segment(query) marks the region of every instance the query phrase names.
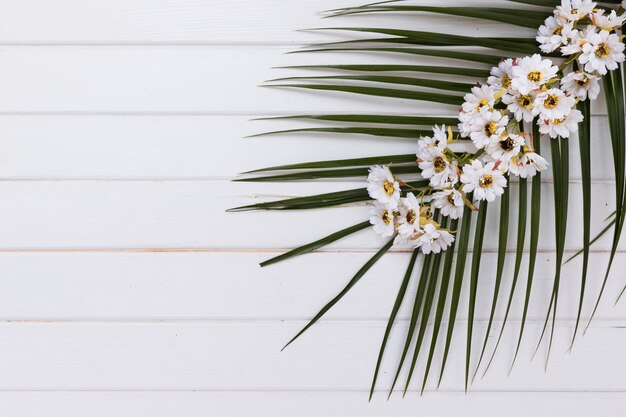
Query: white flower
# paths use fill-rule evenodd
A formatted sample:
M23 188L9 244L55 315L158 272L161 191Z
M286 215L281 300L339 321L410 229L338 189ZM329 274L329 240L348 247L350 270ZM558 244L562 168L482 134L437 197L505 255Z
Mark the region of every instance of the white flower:
M619 28L623 25L626 20L626 16L622 14L618 16L615 10L612 10L610 14L605 15L605 9L601 9L591 14L591 20L594 25L602 30L606 30L611 31L615 29Z
M556 7L555 13L564 18L571 21L576 21L582 19L592 12L595 7L596 7L596 3L589 0L562 0L561 5Z
M515 61L509 57L508 59L501 61L498 66L492 68L488 80L488 84L497 90L506 89L510 88L513 75L512 71Z
M540 129L540 133L549 135L553 139L559 137L569 138L571 133L578 131L578 124L584 119L582 114L578 109L573 109L569 115L563 119L554 119L538 120L538 124Z
M394 212L396 207L383 204L379 202L376 202L370 211L370 223L372 224L374 232L385 238L393 235L395 231L395 227Z
M557 75L558 67L552 65L552 61L548 59L543 60L539 54L536 54L531 57L525 57L518 61L518 65L513 67L513 73L514 77L511 86L522 94L528 94L533 90L539 88L551 79Z
M604 76L608 70L613 70L617 68L619 63L623 62L625 57L623 53L625 46L620 40L618 34L612 34L604 30L599 33L594 33L589 35L588 40L582 47L582 54L578 59L581 64L584 64L584 69L588 72L597 71Z
M537 95L534 104L534 110L536 114L539 114L542 119L563 119L570 113L575 104L575 99L572 97L567 95L561 90L557 88L552 88Z
M475 146L480 149L490 143L499 141L500 137L504 134L508 121L508 116L504 116L498 111L489 111L488 109L484 109L471 121L471 130L470 137Z
M582 48L588 41L589 36L597 33L597 29L594 25L589 25L584 31L576 30L571 31L568 36L569 39L568 44L562 47L561 50L562 55L566 55L566 56L582 52Z
M555 51L558 48L569 43L569 36L573 29L573 24L563 17L557 16L552 16L547 18L544 25L540 26L536 39L540 44L540 48L543 52L548 53Z
M494 201L496 197L502 195L507 184L507 181L500 170L495 169L495 163L489 162L483 166L480 161L474 160L472 163L464 166L461 181L464 185L463 190L464 193L474 192L474 197L478 200L486 200L490 202Z
M582 71L574 71L569 73L561 79L561 87L569 94L578 98L583 101L587 99L594 100L598 97L600 90L599 77Z
M488 109L492 109L495 104L495 92L493 88L487 85L473 87L470 93L466 94L464 98L465 101L462 106L462 109L459 115L459 119L461 122L459 125L459 129L462 137L468 137L471 126L471 122L476 114L480 113L484 108Z
M508 110L513 114L517 121L531 122L535 115L533 110L536 94L532 92L528 94L521 94L514 91L510 94L505 94L502 98L503 103L507 105Z
M451 163L447 158L444 153L436 149L431 148L424 151L419 155L418 165L421 170L421 174L425 179L429 179L431 187L441 187L450 183L452 179L456 177L456 166Z
M394 177L388 167L384 166L372 166L369 171L369 175L367 179L367 189L370 197L384 204L392 205L397 204L400 198L400 186L398 181Z
M523 178L527 178L535 176L539 172L547 169L548 165L547 161L537 153L533 152L526 152L520 157L513 158L509 166L509 172L515 175Z
M408 193L406 197L401 199L401 203L399 207L398 226L398 234L401 239L410 239L416 234L421 232L422 228L420 224L420 214L421 204L413 193Z
M432 195L432 204L435 208L439 209L442 215L455 219L461 218L463 213L464 207L463 195L457 190L452 188L453 189L447 189L437 192Z
M422 234L413 241L415 248L420 248L424 254L435 253L439 253L449 247L454 241L454 236L448 231L441 229L431 223L427 223L424 227Z
M417 157L420 158L420 153L433 149L442 152L447 148L447 143L448 137L445 125L440 126L434 125L433 130L434 134L433 137L421 137L418 142L418 146Z
M522 147L525 143L524 139L521 135L509 134L507 137L502 139L498 142L492 143L486 146L486 151L494 161L502 161L506 165L510 159L519 154Z

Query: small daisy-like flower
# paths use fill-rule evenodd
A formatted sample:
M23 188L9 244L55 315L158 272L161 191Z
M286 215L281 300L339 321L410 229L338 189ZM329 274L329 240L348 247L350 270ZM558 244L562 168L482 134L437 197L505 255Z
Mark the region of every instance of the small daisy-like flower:
M525 57L518 61L518 65L513 67L513 73L514 77L512 81L512 87L522 94L528 94L533 90L539 88L551 79L555 77L558 71L558 67L552 65L552 61L548 59L543 60L539 54L536 54L531 57Z
M513 158L509 166L509 172L522 178L529 178L535 176L537 173L547 169L548 165L547 161L540 155L534 152L525 152L522 156Z
M483 107L492 108L495 102L495 92L493 88L487 85L483 85L472 87L471 92L464 96L465 101L462 106L464 113L475 113L480 112Z
M416 248L420 248L424 254L435 253L439 253L443 250L446 250L455 240L453 235L447 231L439 228L431 223L427 223L424 227L422 233L412 242Z
M625 57L623 53L625 46L620 40L618 34L612 34L603 29L600 33L594 33L589 35L587 42L582 47L582 54L578 59L580 63L584 65L584 69L588 72L597 71L604 76L608 70L613 70L617 69L619 63L623 62Z
M578 131L578 125L584 118L581 112L577 109L573 109L568 116L562 119L552 119L538 120L539 129L541 134L547 134L553 139L558 137L569 138L571 133Z
M396 207L383 204L379 202L376 202L370 211L370 223L372 224L374 232L385 238L390 237L395 233L395 225L394 212Z
M617 29L623 26L626 19L626 15L617 15L616 11L612 10L609 15L605 15L605 9L600 9L590 14L590 17L593 24L600 29L610 31Z
M492 109L495 104L495 91L491 86L486 85L472 87L471 93L466 94L464 98L465 102L463 103L461 112L459 114L459 119L461 122L459 125L459 129L462 137L467 137L471 126L471 120L484 109Z
M421 137L418 142L418 146L417 157L420 158L420 154L425 151L434 149L441 152L445 151L447 147L448 136L445 125L440 126L434 125L433 130L434 134L433 137Z
M555 13L564 18L570 21L576 21L584 18L593 11L597 4L590 0L562 0L561 5L556 7Z
M563 91L557 88L552 88L537 95L534 105L534 110L536 114L539 114L541 119L563 119L570 113L575 104L575 99L571 96L566 95Z
M508 116L504 116L498 111L489 111L488 109L484 109L472 120L470 137L472 141L477 148L481 149L490 143L499 141L501 136L505 134L505 130L508 123Z
M367 179L367 189L370 197L384 204L391 205L396 205L400 199L400 186L398 181L394 177L388 167L384 166L372 166L369 171L369 175Z
M540 48L543 52L548 53L555 51L558 48L569 43L569 36L573 29L573 24L563 17L557 16L551 16L546 19L544 25L540 26L536 39L540 44Z
M522 147L526 143L522 135L511 134L497 142L488 144L485 149L494 161L501 161L507 164L510 159L519 154Z
M419 154L418 166L422 170L421 174L425 179L429 179L431 187L440 187L449 183L451 177L455 176L454 167L447 158L445 154L435 149L427 149Z
M561 79L561 86L567 93L583 101L587 99L594 100L598 97L600 90L599 77L582 71L574 71L569 73Z
M507 94L502 97L502 102L507 105L507 109L513 114L517 121L531 122L535 116L533 108L536 95L533 91L528 94L523 94L513 91L511 94Z
M474 197L478 200L486 200L490 202L494 201L497 197L503 194L504 189L507 185L507 181L502 172L494 168L496 163L489 162L484 165L478 160L474 160L472 163L464 166L461 181L464 185L463 190L464 193L474 192Z
M594 25L589 25L584 31L578 30L574 30L569 33L568 38L569 38L568 43L561 48L561 54L567 56L578 53L582 52L583 47L588 41L588 37L593 34L597 33L597 29Z
M442 215L447 216L453 219L457 219L462 217L464 209L463 195L457 190L452 188L439 191L433 194L431 203L435 208L439 209Z
M508 90L511 86L512 76L513 78L512 70L515 63L513 59L509 58L500 62L498 66L492 68L488 80L488 84L497 90L506 89Z
M409 239L422 231L422 227L420 223L420 218L421 204L413 193L408 193L406 197L401 199L401 203L399 207L399 214L397 218L398 228L398 235L403 239Z

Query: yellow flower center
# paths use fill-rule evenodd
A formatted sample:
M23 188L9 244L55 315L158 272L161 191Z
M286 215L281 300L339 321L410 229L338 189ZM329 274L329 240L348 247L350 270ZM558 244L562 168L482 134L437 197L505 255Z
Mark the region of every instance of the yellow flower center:
M499 142L501 148L505 151L507 152L513 150L515 145L515 144L514 140L509 137L509 138Z
M528 95L522 95L518 97L517 101L519 106L524 108L528 109L532 107L532 98Z
M381 217L384 223L388 225L391 221L391 217L389 214L388 210L386 210L382 213Z
M482 99L479 103L478 101L477 109L479 110L483 107L488 105L489 104L489 100L485 99Z
M385 193L389 196L392 196L395 192L395 188L394 183L393 183L389 181L385 181L383 185Z
M484 130L485 135L490 136L496 134L497 129L497 125L495 122L491 121L485 125Z
M577 14L578 14L578 10L577 8L573 8L572 10L571 8L571 13L572 15Z
M417 218L416 214L414 210L410 209L407 213L406 215L406 219L407 223L412 224L410 225L414 224Z
M436 157L433 162L434 169L436 173L439 173L445 170L446 166L446 164L445 160L441 157Z
M595 53L598 57L602 58L606 58L609 55L610 51L610 50L607 44L603 43L602 43L598 45L595 51Z
M559 98L555 95L548 95L545 101L544 102L544 107L548 109L552 109L558 106L559 102Z
M512 80L511 79L508 75L505 75L502 79L502 87L508 89L511 85Z
M482 176L479 181L479 184L481 188L490 188L493 184L493 179L492 175L488 174L486 174Z
M561 26L558 27L554 30L553 35L561 36L562 34L563 27Z
M543 79L543 73L542 75L541 71L535 70L530 72L529 72L527 76L528 80L535 83L541 81L542 77Z

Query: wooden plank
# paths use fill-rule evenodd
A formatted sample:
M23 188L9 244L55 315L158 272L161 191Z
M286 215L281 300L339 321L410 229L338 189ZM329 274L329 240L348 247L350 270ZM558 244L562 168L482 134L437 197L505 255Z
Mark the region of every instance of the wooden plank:
M0 183L0 194L3 198L0 208L0 250L25 249L29 250L66 249L256 249L293 248L367 219L370 208L365 204L336 209L270 212L227 213L228 208L286 197L337 191L355 188L355 184L337 182L301 184L256 184L221 181L71 181L65 182L51 181L29 182L17 181ZM601 230L613 209L612 199L614 183L595 183L594 188L594 215L591 228L595 232ZM544 184L541 250L554 250L553 229L552 184ZM381 246L383 241L367 230L339 242L332 247L347 249L373 249ZM566 246L570 251L579 249L582 232L580 211L571 209ZM489 227L485 239L485 251L497 248L497 227ZM570 201L573 206L581 200L580 184L571 184ZM594 250L607 250L611 243L608 236L594 245ZM497 224L497 206L493 207L491 220ZM512 234L509 247L516 245ZM512 206L518 204L512 196Z
M562 414L572 417L585 417L596 414L609 417L620 416L622 412L623 393L566 393L544 392L522 393L504 392L463 394L446 392L430 393L422 397L411 395L402 400L395 398L388 402L381 398L369 403L364 392L35 392L0 393L0 411L15 417L35 417L53 410L62 410L65 417L83 417L87 411L91 417L108 417L112 415L131 415L137 417L169 417L173 415L183 414L188 417L204 417L208 413L233 417L265 416L290 417L296 414L301 417L315 417L333 415L339 410L348 411L358 416L371 417L383 415L390 417L398 417L417 412L433 417L444 417L461 414L478 414L484 417L501 417L504 411L509 417L524 417L531 415L538 417L549 417Z
M320 12L335 8L359 5L367 2L351 0L319 0L304 2L294 2L286 0L267 0L261 3L248 0L235 0L227 2L206 2L198 0L141 0L102 2L90 0L77 3L70 0L55 1L54 5L43 0L13 1L4 1L0 6L0 41L13 44L26 43L184 43L204 42L223 43L243 42L248 44L255 43L278 43L285 44L309 42L315 39L314 35L294 32L299 29L326 26L330 23L321 19ZM356 22L367 25L384 22L399 27L413 28L417 20L423 30L440 30L450 19L431 15L424 17L392 15L388 17L335 18L331 23L335 25L352 25ZM487 33L500 34L503 26L486 21L478 21L456 17L454 27L446 27L445 31L475 31L478 27ZM503 1L473 1L469 3L483 6L487 3L511 6ZM517 34L530 34L529 30L507 26L508 31ZM442 0L440 4L459 5L453 0ZM422 0L420 4L431 4Z
M261 167L308 161L349 158L366 156L414 153L416 149L415 140L324 134L293 134L260 138L245 138L250 135L263 132L305 127L329 126L321 123L283 120L251 122L247 116L93 116L6 116L0 116L0 179L203 179L232 178L241 172ZM612 160L611 147L608 143L608 125L606 117L594 116L592 120L594 136L598 144L592 151L593 180L605 180L614 178ZM570 179L580 180L580 164L576 139L572 139ZM543 154L549 159L549 144L545 142ZM550 169L543 174L546 179L552 178Z
M280 353L281 346L304 322L237 323L228 321L221 323L124 324L110 323L6 323L0 325L0 390L269 390L364 390L368 388L384 325L380 322L365 323L325 322L316 326L296 344ZM517 329L510 327L490 372L484 379L477 379L472 391L498 391L504 388L513 391L626 391L625 370L622 345L626 342L626 328L620 323L597 323L585 337L580 339L571 354L564 353L570 342L570 332L559 325L548 373L544 370L543 350L534 362L528 362L543 323L529 323L517 367L509 378L507 374ZM462 323L454 341L441 389L461 392L463 387L465 341ZM400 325L392 335L380 382L381 391L389 385L401 346L404 325ZM477 335L484 327L476 326Z
M432 104L402 99L389 99L340 93L301 91L273 88L256 88L260 83L270 79L304 73L271 68L286 65L371 63L437 63L437 60L385 54L356 54L336 53L284 55L290 48L237 46L183 47L120 47L106 46L95 48L86 46L66 47L14 47L0 48L0 113L104 113L161 114L196 113L262 115L266 114L281 115L305 112L376 112L384 114L401 114L418 112L428 114L456 114L458 106ZM602 100L597 100L593 114L607 114Z
M340 291L354 273L372 254L362 252L316 253L270 267L260 268L258 263L277 253L230 252L218 251L201 253L18 253L0 253L0 320L114 321L201 320L305 320L311 318L321 306ZM387 320L410 255L402 253L392 253L383 258L338 305L326 315L325 320ZM555 254L543 254L539 255L529 314L531 320L543 319L550 298ZM579 274L582 259L565 266L559 306L559 319L572 325L577 314L580 281ZM476 312L477 320L486 321L489 316L495 276L496 254L487 252L483 257ZM600 320L618 320L626 316L626 302L613 307L613 301L625 284L617 272L608 283L605 298L596 316ZM505 270L501 299L495 320L503 318L513 272L514 257L511 253ZM510 315L513 321L521 319L526 277L524 268ZM601 284L601 278L593 275L588 284L584 317L588 317ZM591 256L590 271L603 271L608 256L596 253ZM411 303L409 294L399 315L399 320L406 320L410 315ZM460 318L467 317L466 303L468 289L466 285L461 296ZM615 271L624 270L625 261L621 255L616 260ZM414 294L417 280L415 276L408 293Z

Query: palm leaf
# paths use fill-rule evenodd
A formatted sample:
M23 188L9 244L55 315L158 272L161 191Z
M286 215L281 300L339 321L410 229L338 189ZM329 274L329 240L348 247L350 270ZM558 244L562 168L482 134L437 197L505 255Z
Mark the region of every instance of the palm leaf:
M418 249L414 250L402 282L386 327L379 353L375 369L369 396L369 400L371 401L375 388L382 361L386 347L391 331L399 310L404 299L409 282L412 275L415 264L420 251Z
M430 79L420 74L438 74L472 78L471 82L483 80L502 57L537 54L537 45L533 37L478 37L377 27L341 27L319 29L367 35L365 39L357 39L313 45L296 53L336 52L372 55L379 53L415 58L415 65L396 64L304 65L286 69L331 71L332 75L285 77L275 80L268 86L348 94L386 99L403 99L448 105L452 115L463 101L462 94L470 88L470 80L455 82L434 76ZM459 225L455 243L446 254L430 255L424 257L403 349L389 395L394 388L411 349L413 350L404 392L408 389L425 340L430 317L434 315L432 335L421 390L425 388L441 329L448 297L450 302L439 380L439 385L443 377L454 333L462 287L467 280L469 287L468 337L465 362L465 385L467 389L472 358L472 345L482 251L482 242L487 220L485 203L477 216L470 276L464 275L472 224L472 210L466 206L462 220L452 223L453 230ZM601 297L612 266L626 216L626 144L624 120L624 92L622 73L604 79L616 176L616 208L614 216L596 238L591 239L590 218L590 117L588 105L580 105L587 122L581 126L580 143L583 196L583 264L577 319L572 345L576 336L584 303L590 246L612 227L614 232L611 256L600 293ZM311 134L368 135L380 140L396 138L413 140L430 132L422 128L436 124L456 125L456 118L416 114L405 115L363 114L310 115L285 116L284 118L321 121L330 126L301 128L271 132L259 135L295 133ZM414 154L377 156L287 164L251 171L237 180L263 182L309 180L331 178L365 177L369 165L391 165L395 174L419 174ZM393 1L333 10L332 15L360 15L366 13L393 13L410 14L431 13L497 22L512 26L536 28L560 1L554 0L513 0L531 6L522 8L425 6L408 5ZM550 301L542 335L550 328L549 354L558 304L566 233L569 172L567 140L552 141L555 203L556 268ZM247 205L232 211L317 209L369 201L367 190L356 189ZM524 332L533 284L539 238L541 194L541 175L532 178L528 272L522 318L512 367L518 355ZM486 372L494 359L508 319L524 259L528 210L527 182L520 179L516 258L506 311ZM488 327L474 375L478 372L485 353L501 292L509 224L509 189L501 200L497 267ZM390 333L404 298L418 256L414 252L399 290L381 344L369 398L374 391ZM363 222L266 261L265 265L310 252L369 226L369 222ZM390 241L357 273L340 294L328 303L292 341L298 337L326 313L390 247ZM416 181L405 185L404 190L426 191L427 181ZM441 61L434 65L421 65L419 61L423 56ZM535 151L540 152L539 131L534 125ZM456 257L454 279L451 270ZM612 0L606 3L618 5L620 1ZM467 51L466 47L481 49ZM600 297L591 316L595 314Z
M352 127L326 127L324 128L305 128L284 130L264 133L251 136L252 137L256 137L273 135L299 133L326 133L339 134L364 135L382 137L415 139L432 134L431 130L402 129L392 128Z
M518 26L527 27L535 29L542 24L545 19L545 14L540 12L532 11L514 10L502 8L453 7L412 6L398 6L373 5L369 6L343 9L336 10L336 15L344 15L360 13L383 12L427 12L439 14L476 18L506 23Z
M583 211L583 260L579 304L575 327L572 338L571 348L575 341L580 322L585 296L591 241L591 232L590 228L591 222L591 158L590 154L591 126L591 117L590 104L587 100L579 104L579 109L582 113L584 117L584 121L580 124L578 137L581 162L581 171L583 199L582 203Z
M312 84L274 84L267 87L277 87L303 89L325 91L343 92L363 95L402 99L414 100L459 106L463 103L463 97L453 95L396 89L373 87L358 86L338 85Z
M365 221L334 233L314 242L308 244L292 250L288 252L275 257L261 263L260 266L263 267L267 266L298 256L308 253L326 246L338 240L362 230L363 230L370 226L370 221Z
M417 362L424 340L430 317L435 296L435 291L438 283L438 279L443 253L441 252L434 255L434 259L431 267L428 287L427 289L426 296L421 314L421 320L419 330L414 348L413 356L403 392L403 397L407 393ZM447 227L447 219L442 224L443 228Z
M471 220L472 212L470 208L466 206L464 210L463 217L460 230L457 237L457 256L454 281L453 286L446 339L438 383L440 386L444 373L454 332L464 275L465 265L467 257L468 246L471 227ZM470 201L474 198L471 193L467 196Z
M518 200L519 198L518 219L516 250L516 256L513 276L506 309L498 337L490 358L486 366L483 376L486 374L494 359L503 335L511 309L512 304L514 297L521 268L524 250L526 235L527 213L527 182L525 178L520 178ZM533 190L535 189L533 182Z
M392 84L419 87L424 87L449 91L466 93L474 84L454 82L432 79L426 79L410 77L406 77L382 75L342 75L340 76L319 76L297 77L286 77L271 80L267 82L290 81L303 81L307 80L322 81L362 81L366 82Z
M537 172L537 175L532 179L531 204L530 241L528 271L524 304L517 345L513 360L511 366L511 370L514 365L520 349L526 322L534 280L534 275L539 238L540 226L541 202L541 174ZM533 137L536 138L533 144L536 152L540 152L541 146L538 126L534 123L533 130Z
M430 254L424 256L419 282L414 301L411 316L403 349L391 387L389 391L388 398L391 396L397 382L405 360L409 351L412 342L413 336L419 320L423 302L425 297L426 288L429 281L431 265L434 256Z
M423 394L428 378L435 352L444 313L444 311L448 294L452 268L455 252L455 242L451 245L445 256L440 288L437 303L437 307L434 321L430 348L422 382L421 393ZM451 230L456 230L458 225L458 220L453 220L450 225Z
M399 125L409 125L428 126L444 124L447 125L454 125L459 122L457 118L449 117L421 116L404 116L382 115L358 115L339 114L335 115L302 115L264 118L256 120L297 119L305 119L336 122L350 122L374 124Z
M475 231L470 281L469 305L467 334L466 355L465 380L465 392L468 388L470 370L472 345L475 308L481 259L487 211L488 204L487 201L481 201L477 217L477 221Z
M472 381L476 377L485 354L494 319L500 293L500 289L503 275L507 249L509 226L509 211L510 187L504 188L504 193L501 198L500 205L500 221L499 232L498 255L496 272L496 276L489 319L485 336L482 346L481 352Z
M568 204L569 176L569 164L568 139L561 138L557 140L551 140L554 182L555 210L556 246L556 268L551 299L541 335L538 344L538 348L543 338L551 315L552 317L546 362L546 367L551 350L553 340L559 297L560 282L563 259L566 231Z
M311 169L337 168L348 167L368 167L373 165L407 163L415 162L416 158L416 154L404 154L400 155L392 155L336 160L312 162L277 166L254 170L243 173L244 174L255 174L263 172L292 170Z
M351 289L391 247L393 244L393 238L388 243L383 246L369 261L365 263L348 283L344 289L320 310L309 323L292 338L283 348L283 350L298 338L312 326L344 296L348 293Z
M619 244L626 214L625 190L626 160L626 131L625 120L623 75L619 70L614 73L610 72L603 78L606 98L610 132L614 161L614 165L616 185L616 212L614 232L609 261L600 292L598 296L588 323L586 328L588 328L597 311L606 286ZM622 65L622 69L626 72L626 68Z
M381 64L375 65L311 65L295 66L279 67L285 69L310 69L333 70L355 72L406 72L429 73L455 75L469 77L473 79L481 79L485 78L489 75L489 71L478 69L441 66L411 65L385 65ZM457 123L455 119L452 123Z

